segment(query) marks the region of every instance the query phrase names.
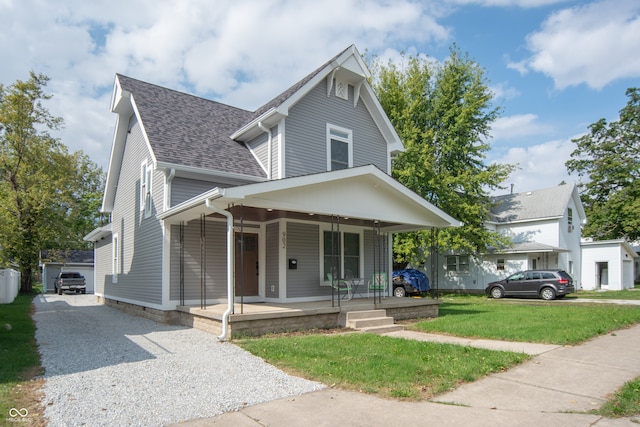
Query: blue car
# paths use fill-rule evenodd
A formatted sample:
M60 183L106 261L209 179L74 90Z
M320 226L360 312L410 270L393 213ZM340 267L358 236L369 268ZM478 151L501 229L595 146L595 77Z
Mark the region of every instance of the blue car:
M414 269L405 269L401 270L396 270L392 272L393 290L394 297L403 297L409 295L419 294L430 290L429 281L426 275L421 271Z

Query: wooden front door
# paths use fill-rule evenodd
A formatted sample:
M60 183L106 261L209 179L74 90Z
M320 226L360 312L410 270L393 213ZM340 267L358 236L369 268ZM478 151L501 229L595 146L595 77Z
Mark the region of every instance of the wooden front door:
M235 296L256 296L259 294L258 280L259 275L258 238L258 234L242 233L235 233Z

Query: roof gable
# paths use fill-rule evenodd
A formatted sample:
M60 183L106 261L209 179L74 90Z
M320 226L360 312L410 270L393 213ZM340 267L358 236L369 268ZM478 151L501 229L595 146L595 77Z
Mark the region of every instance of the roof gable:
M388 144L390 153L404 151L404 147L398 135L379 102L367 80L371 75L355 45L351 45L289 88L256 110L250 120L235 132L231 137L238 140L247 141L255 137L262 132L261 126L272 126L288 115L289 109L315 88L323 79L327 79L327 97L332 90L334 77L347 82L354 87L354 108L358 100L362 100Z

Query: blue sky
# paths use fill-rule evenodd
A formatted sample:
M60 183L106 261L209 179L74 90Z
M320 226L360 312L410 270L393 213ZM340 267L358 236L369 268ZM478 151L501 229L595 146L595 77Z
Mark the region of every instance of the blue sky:
M566 1L562 0L368 0L326 0L318 3L301 0L67 0L61 3L38 0L0 0L0 83L5 85L28 78L29 69L50 76L48 91L55 97L46 104L50 111L65 120L66 127L56 135L73 151L82 149L96 163L107 169L116 116L108 111L114 75L118 73L248 109L255 109L351 44L360 50L396 61L401 51L444 61L453 42L486 70L487 81L495 95L494 104L502 108L501 117L492 125L492 148L486 161L517 164L520 168L503 184L519 192L554 186L562 181L577 182L578 176L568 176L564 164L575 146L570 140L588 131L588 125L600 119L617 120L619 110L626 104L625 89L640 86L640 2L633 0Z

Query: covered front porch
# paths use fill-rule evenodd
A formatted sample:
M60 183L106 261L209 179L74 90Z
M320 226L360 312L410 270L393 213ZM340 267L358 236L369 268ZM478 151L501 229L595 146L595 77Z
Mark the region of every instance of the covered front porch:
M428 298L404 298L389 297L385 298L357 298L347 301L326 300L322 301L287 303L235 303L233 313L228 317L230 337L263 335L269 333L345 327L346 313L359 311L384 310L386 316L392 317L394 321L421 318L433 318L438 316L438 310L441 300ZM222 334L222 324L227 304L216 304L204 307L196 306L180 306L176 308L179 323L185 326L193 327L217 335Z
M221 330L220 339L239 332L252 335L278 331L344 326L341 315L352 310L386 310L393 319L437 316L437 301L390 298L392 287L392 233L425 229L458 226L458 222L373 166L348 169L227 188L216 188L170 209L158 216L165 224L167 258L163 283L165 305L179 314L181 323L216 333ZM349 301L342 300L341 287L347 280L352 288L347 290ZM369 294L377 295L377 301L363 298Z

